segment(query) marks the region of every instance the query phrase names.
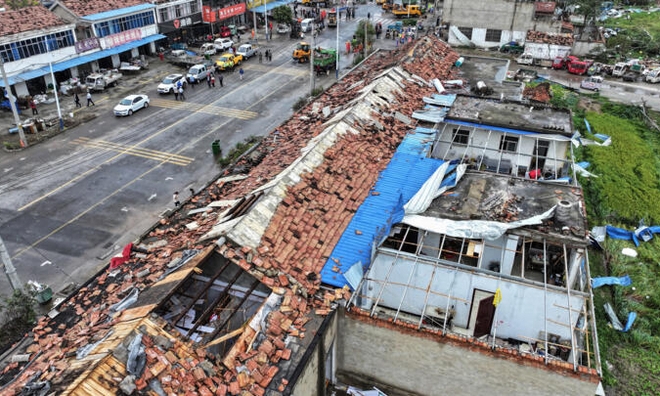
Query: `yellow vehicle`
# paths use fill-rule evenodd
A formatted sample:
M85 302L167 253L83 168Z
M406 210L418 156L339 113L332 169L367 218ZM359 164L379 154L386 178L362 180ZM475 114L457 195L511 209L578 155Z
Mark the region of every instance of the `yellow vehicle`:
M394 7L393 2L392 0L384 0L382 3L382 9L385 11L391 11L393 8Z
M310 44L306 42L300 42L297 46L292 55L293 59L301 63L309 61L310 55Z
M385 3L387 1L385 0L376 0L376 4L381 5Z
M392 10L392 12L397 18L406 17L411 16L409 17L420 16L422 15L422 13L419 5L408 5L404 7L398 7Z
M302 4L305 5L309 5L311 2L311 0L302 0Z
M215 61L215 65L222 71L227 70L233 70L235 66L237 66L241 64L243 60L243 56L239 54L233 55L235 54L225 53L219 58Z

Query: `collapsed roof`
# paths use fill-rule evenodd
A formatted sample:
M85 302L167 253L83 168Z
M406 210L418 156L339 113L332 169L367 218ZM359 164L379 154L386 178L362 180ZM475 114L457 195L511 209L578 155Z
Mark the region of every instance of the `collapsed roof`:
M435 78L447 79L458 56L447 44L432 37L424 37L393 52L378 52L271 133L255 148L174 213L153 227L117 268L102 271L47 316L40 319L33 332L16 348L28 355L27 361L11 363L3 367L3 394L18 394L27 383L32 387L48 386L51 391L85 395L161 388L166 394L195 391L202 395L248 392L260 396L270 389L283 390L290 385L285 364L304 351L306 331L313 334L335 300L349 298L348 287L322 292L320 272L349 222L371 190L403 138L415 125L410 115L422 105L422 98L436 91L430 81ZM242 300L255 295L262 304L248 323L219 338L238 337L222 357L206 350L216 339L194 345L190 328L182 335L181 321L200 327L201 317L186 318L186 309L171 313L172 321L156 315L173 302L177 290L193 284L210 288L216 287L225 267L237 266L234 277L247 276L252 287L233 288L228 280L222 293ZM217 277L204 273L203 264L209 260L218 260ZM271 289L268 297L253 294L257 286ZM210 305L201 316L206 318L214 307ZM226 330L220 327L210 331L217 335Z

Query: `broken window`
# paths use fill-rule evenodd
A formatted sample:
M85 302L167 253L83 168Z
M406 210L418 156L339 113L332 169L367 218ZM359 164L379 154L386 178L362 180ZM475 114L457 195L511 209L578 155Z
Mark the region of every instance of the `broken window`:
M494 29L487 29L486 32L485 41L490 42L495 42L499 43L501 40L502 34L502 30Z
M500 142L499 148L501 151L512 152L516 152L519 139L518 137L512 136L502 136Z
M464 145L468 145L470 133L469 130L457 129L453 129L453 143L456 144Z
M458 27L458 30L469 39L471 40L472 38L473 28L469 27Z

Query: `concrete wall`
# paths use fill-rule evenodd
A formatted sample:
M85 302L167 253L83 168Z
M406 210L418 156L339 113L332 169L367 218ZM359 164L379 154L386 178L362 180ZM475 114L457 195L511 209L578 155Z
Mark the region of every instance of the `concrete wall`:
M604 43L595 41L576 41L574 44L572 54L579 56L587 56L593 51L597 52L601 52L605 50L605 46Z
M524 42L528 30L532 30L548 32L559 32L562 24L550 17L535 18L535 9L534 2L530 1L498 0L479 0L475 1L455 0L445 0L443 8L443 22L453 26L473 28L472 42L479 47L487 47L504 44L511 41ZM486 29L502 30L502 36L499 42L485 41ZM462 45L450 30L448 42L452 45Z
M334 377L334 369L336 365L334 354L334 348L337 343L337 316L336 311L333 315L327 318L328 322L325 327L321 326L321 329L317 335L318 339L310 345L312 352L308 355L306 361L299 363L304 365L302 372L295 382L291 394L295 396L324 395L324 386L326 377L327 367L325 366L330 366L332 374L331 377Z
M338 368L337 375L340 382L354 385L361 384L364 390L375 386L391 396L400 395L552 395L578 395L593 396L596 388L595 384L539 368L525 366L516 362L489 356L481 352L474 352L465 347L451 345L436 336L418 336L402 333L378 324L351 317L338 312L339 319Z
M572 293L571 298L572 315L567 314L568 298L565 290L549 286L546 293L543 287L501 278L493 275L444 266L434 265L431 260L416 260L413 255L401 254L396 260L393 255L380 251L368 273L369 280L364 283L362 294L368 297L362 300L360 307L366 310L371 309L374 301L378 300L380 306L420 316L424 309L424 305L445 308L447 304L447 297L452 296L449 305L454 305L456 313L453 323L460 327L469 328L468 318L472 305L472 297L475 289L494 293L499 287L503 296L496 314L497 337L512 338L526 341L540 338L539 332L544 331L558 335L564 340L572 338L568 322L575 326L585 301L583 297ZM388 286L383 288L385 278ZM427 297L427 289L431 290Z

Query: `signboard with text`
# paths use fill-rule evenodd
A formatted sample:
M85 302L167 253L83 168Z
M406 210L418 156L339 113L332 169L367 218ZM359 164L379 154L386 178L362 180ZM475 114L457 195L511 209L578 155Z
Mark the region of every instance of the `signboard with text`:
M246 3L240 3L223 8L218 10L218 19L221 20L240 15L246 12Z
M123 32L111 35L104 37L105 43L105 48L110 48L114 47L130 42L139 40L142 38L141 29L132 29Z
M95 49L100 48L100 42L98 38L96 37L90 37L92 38L88 38L75 42L75 47L76 53L81 53Z
M204 22L211 23L216 22L216 12L213 11L210 6L202 6L202 18Z

